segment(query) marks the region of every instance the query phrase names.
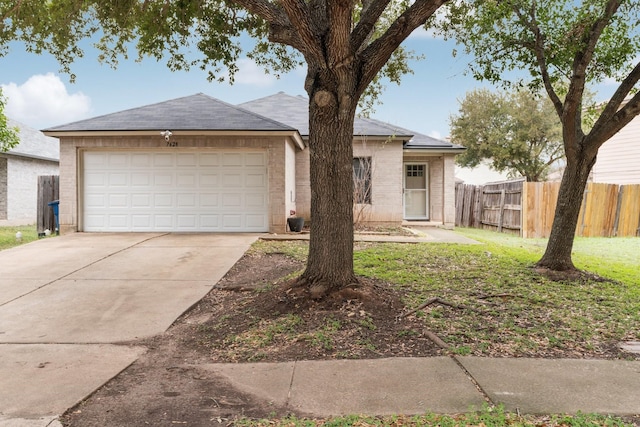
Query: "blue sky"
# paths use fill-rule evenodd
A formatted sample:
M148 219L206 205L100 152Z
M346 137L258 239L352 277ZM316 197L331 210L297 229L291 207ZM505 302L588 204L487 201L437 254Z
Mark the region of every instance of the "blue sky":
M77 60L71 67L77 81L71 83L68 75L60 74L58 63L49 54L37 55L26 52L23 45L11 44L10 54L0 58L0 86L8 100L5 113L10 117L36 129L41 129L82 119L110 113L201 92L232 104L236 104L283 91L292 95L306 95L303 86L305 70L300 69L278 79L266 74L246 58L240 61L240 70L234 85L207 81L206 73L196 68L188 72L171 72L163 62L147 59L138 64L132 59L122 61L117 69L98 63L96 51L87 50L85 57ZM424 55L425 59L411 64L415 74L405 76L401 85L389 84L382 96L382 105L377 106L374 118L439 138L448 137L450 115L457 112L459 102L469 90L486 85L465 74L470 58L464 55L452 56L453 42L432 37L424 31L419 31L405 42L405 46L419 55Z

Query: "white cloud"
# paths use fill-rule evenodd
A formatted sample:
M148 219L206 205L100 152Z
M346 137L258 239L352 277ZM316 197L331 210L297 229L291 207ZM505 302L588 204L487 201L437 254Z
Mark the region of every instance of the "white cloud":
M276 81L276 77L270 74L266 74L263 68L257 65L251 60L247 58L243 58L238 60L237 64L239 69L235 76L235 82L239 84L249 85L261 87L266 87L274 85Z
M44 75L33 75L27 81L20 85L13 82L1 85L3 93L7 100L5 112L7 116L36 128L72 122L87 117L91 107L91 99L81 92L70 94L60 78L52 73L48 73Z
M442 140L442 137L440 132L434 130L430 132L428 136L441 140Z
M428 29L428 30L423 26L417 28L410 34L409 38L414 39L438 39L442 38L440 35L436 34L434 30L432 29Z

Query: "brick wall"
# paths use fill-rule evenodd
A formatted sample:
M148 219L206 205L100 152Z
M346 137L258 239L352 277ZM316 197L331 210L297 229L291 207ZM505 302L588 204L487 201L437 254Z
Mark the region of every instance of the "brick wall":
M35 224L37 216L37 204L38 176L43 175L57 175L59 170L58 165L56 162L14 156L7 158L6 167L6 195L7 205L6 209L7 215L6 219L11 220L21 220L25 222L30 222Z

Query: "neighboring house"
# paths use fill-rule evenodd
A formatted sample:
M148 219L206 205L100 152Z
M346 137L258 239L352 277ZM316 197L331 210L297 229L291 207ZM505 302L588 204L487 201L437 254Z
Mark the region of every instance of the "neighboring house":
M455 174L456 179L466 184L477 185L482 185L491 182L508 181L510 178L507 173L499 172L491 168L489 161L486 160L481 162L478 166L472 168L468 167L463 167L456 165Z
M14 224L27 224L36 222L37 210L38 176L43 175L58 175L59 169L59 147L57 138L48 137L34 129L8 118L7 123L10 128L18 127L20 143L7 152L0 152L0 222L10 222Z
M235 106L202 94L185 97L51 128L44 133L59 138L61 147L60 226L62 232L167 231L285 232L287 219L292 213L310 220L310 202L307 98L278 94ZM464 148L370 119L356 119L354 141L354 165L360 174L369 174L370 190L360 205L367 213L366 220L372 223L400 224L405 220L429 221L451 227L455 219L454 156ZM366 163L369 169L357 169Z
M602 145L599 150L597 156L597 160L592 170L592 178L593 182L601 183L620 184L640 184L640 117L636 117L621 130Z

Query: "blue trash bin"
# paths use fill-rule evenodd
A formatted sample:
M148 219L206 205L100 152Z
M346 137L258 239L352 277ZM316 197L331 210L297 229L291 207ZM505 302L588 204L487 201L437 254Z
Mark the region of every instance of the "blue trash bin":
M55 224L56 228L55 231L59 236L59 200L55 200L48 203L48 206L52 207L54 214L55 220Z

